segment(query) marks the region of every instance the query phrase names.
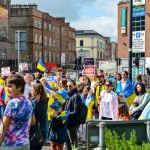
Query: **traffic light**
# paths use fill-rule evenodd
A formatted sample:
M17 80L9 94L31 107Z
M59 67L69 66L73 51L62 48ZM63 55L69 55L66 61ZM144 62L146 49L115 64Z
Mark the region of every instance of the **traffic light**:
M135 61L134 62L136 67L139 68L139 57L135 57Z
M120 67L121 63L121 58L118 58L118 64Z
M78 65L81 65L82 63L82 57L80 55L78 58Z

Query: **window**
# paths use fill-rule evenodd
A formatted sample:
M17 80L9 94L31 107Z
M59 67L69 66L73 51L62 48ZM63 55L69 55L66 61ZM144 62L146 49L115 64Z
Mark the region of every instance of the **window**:
M47 24L48 23L44 22L44 30L47 30Z
M51 36L49 39L49 46L51 46Z
M51 51L49 51L49 62L51 62Z
M35 34L35 43L37 43L37 34Z
M144 31L145 29L145 16L140 16L136 17L133 17L133 21L132 25L133 31Z
M80 46L83 46L84 45L83 40L80 40Z
M44 36L44 45L47 45L47 36Z
M38 55L38 51L35 51L35 60L38 61L39 61Z
M51 24L49 24L49 31L51 31Z
M39 43L41 43L42 37L41 39L41 35L39 35Z
M18 50L18 46L19 46L19 49L20 51L25 51L26 50L26 31L19 31L19 34L18 34L18 31L15 32L15 49ZM18 35L19 35L19 41L18 41ZM18 43L18 42L20 42ZM18 44L19 44L19 45Z
M45 51L44 54L45 62L47 62L47 57L48 59L47 55L47 51Z
M5 5L7 4L7 0L3 0L2 4L3 2L3 5Z
M38 20L38 28L40 28L41 30L42 26L42 20Z
M38 27L38 23L36 19L34 19L33 24L34 27Z

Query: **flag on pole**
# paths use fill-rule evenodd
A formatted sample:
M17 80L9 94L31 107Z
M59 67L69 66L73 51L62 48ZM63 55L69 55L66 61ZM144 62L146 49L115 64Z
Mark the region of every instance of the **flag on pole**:
M38 69L43 72L47 69L42 60L40 59L39 63L38 61L37 69Z

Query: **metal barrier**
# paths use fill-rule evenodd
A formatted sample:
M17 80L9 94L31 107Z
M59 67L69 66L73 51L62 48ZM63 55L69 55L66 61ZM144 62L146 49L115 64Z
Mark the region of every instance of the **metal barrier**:
M130 138L130 133L134 130L136 133L137 139L137 143L140 144L143 142L150 142L150 122L147 121L149 120L143 120L137 121L139 120L133 121L134 120L128 121L113 121L95 120L91 120L86 123L86 150L88 150L92 149L96 147L100 147L100 150L104 150L106 149L105 144L105 128L107 128L111 131L113 132L114 131L120 136L124 133L126 133L125 138L128 139Z

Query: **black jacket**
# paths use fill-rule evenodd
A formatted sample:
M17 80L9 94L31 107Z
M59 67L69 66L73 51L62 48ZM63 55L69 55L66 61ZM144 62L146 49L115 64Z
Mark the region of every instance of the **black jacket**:
M68 93L68 98L66 100L65 108L66 112L68 110L70 110L70 115L69 113L68 119L67 126L73 126L78 124L76 120L77 117L79 116L80 112L79 113L80 109L80 104L82 101L80 95L78 93L77 89L74 89Z

